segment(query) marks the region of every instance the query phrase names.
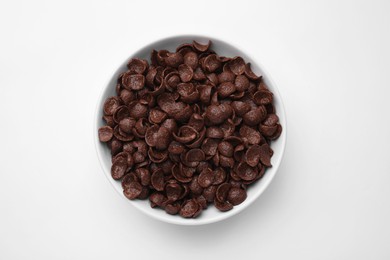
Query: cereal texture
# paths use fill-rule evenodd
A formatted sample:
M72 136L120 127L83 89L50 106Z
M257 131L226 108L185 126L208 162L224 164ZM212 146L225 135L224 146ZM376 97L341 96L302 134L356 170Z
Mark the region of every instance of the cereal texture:
M100 141L106 143L111 150L112 156L111 174L114 179L122 181L123 193L129 199L149 199L152 207L160 207L170 214L177 214L186 218L195 218L212 203L219 211L228 211L245 200L247 196L246 190L250 184L260 179L271 165L272 150L269 144L280 136L282 129L273 105L273 95L259 76L253 73L249 64L240 57L222 57L211 50L211 42L203 44L194 41L192 44L183 44L172 53L166 50L152 50L150 62L135 57L128 62L128 70L119 76L116 88L117 96L107 98L102 109L106 125L97 130Z

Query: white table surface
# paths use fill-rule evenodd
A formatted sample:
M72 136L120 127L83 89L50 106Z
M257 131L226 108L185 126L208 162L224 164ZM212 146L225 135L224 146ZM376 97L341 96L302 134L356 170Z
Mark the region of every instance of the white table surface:
M390 259L390 100L390 3L386 1L205 1L61 1L33 1L0 1L0 8L0 153L0 259L177 259L368 259ZM285 158L275 179L266 191L251 207L231 219L215 224L196 227L177 226L156 221L142 214L117 195L104 176L98 162L93 144L92 127L95 106L102 87L120 63L134 51L157 39L172 35L193 33L210 35L241 46L244 51L257 57L277 84L285 102L289 130Z

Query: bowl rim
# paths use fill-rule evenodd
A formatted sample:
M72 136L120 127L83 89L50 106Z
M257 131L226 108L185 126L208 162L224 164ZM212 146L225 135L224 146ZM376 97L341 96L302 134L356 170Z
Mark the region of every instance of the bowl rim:
M246 52L240 46L235 43L231 43L220 37L216 37L205 34L176 34L166 37L160 38L151 42L144 46L132 51L129 56L123 60L109 75L107 80L101 89L97 101L96 107L94 112L93 135L95 148L100 166L104 175L119 196L132 204L136 208L148 216L161 221L172 224L188 226L194 226L214 223L225 220L240 213L249 206L253 204L268 187L274 178L284 157L287 137L287 124L286 113L283 99L275 82L261 63L256 60L256 55L248 56ZM282 135L280 136L281 140L280 156L277 161L273 162L273 167L272 175L266 180L263 179L264 184L258 188L251 199L247 198L248 201L238 209L222 213L216 217L209 219L194 219L197 221L189 221L187 222L180 219L180 222L176 216L168 217L162 217L160 213L165 213L165 211L157 211L152 214L148 211L138 202L129 200L120 192L116 188L114 183L115 181L107 174L102 161L103 160L103 156L99 148L100 142L98 137L99 111L101 108L103 96L106 90L109 86L113 76L118 74L123 64L124 64L137 53L160 42L172 40L182 38L205 38L211 40L211 42L218 41L236 49L246 56L251 58L252 63L256 64L261 70L271 84L273 89L272 90L277 97L280 108L277 114L283 114L280 122L283 127Z

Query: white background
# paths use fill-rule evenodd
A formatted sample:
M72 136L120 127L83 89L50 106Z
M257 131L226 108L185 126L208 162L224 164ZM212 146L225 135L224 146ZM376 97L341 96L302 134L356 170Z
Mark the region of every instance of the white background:
M0 214L0 259L256 259L390 259L390 221L390 5L388 1L182 1L1 1L0 6ZM156 221L142 214L117 195L104 176L98 162L93 143L93 126L94 111L99 93L116 68L134 51L155 40L168 36L193 33L210 35L238 45L261 62L277 84L285 103L289 130L285 158L273 182L258 200L242 213L226 221L199 227L177 226Z

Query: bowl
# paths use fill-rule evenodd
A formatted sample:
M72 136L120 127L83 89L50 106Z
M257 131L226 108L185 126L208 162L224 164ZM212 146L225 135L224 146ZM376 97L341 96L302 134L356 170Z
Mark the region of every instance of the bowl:
M286 118L284 108L281 97L275 83L271 80L269 75L255 58L258 56L254 53L248 55L239 48L232 45L222 40L211 37L195 35L181 35L162 39L154 42L133 53L122 62L114 73L109 75L108 83L105 84L98 100L95 115L93 128L95 145L98 157L104 174L113 187L127 202L147 215L159 220L169 223L183 225L200 225L213 223L224 220L233 216L242 211L250 205L261 195L271 182L275 175L281 162L284 152L286 140ZM161 209L151 208L148 200L129 200L124 196L120 181L112 179L110 170L111 168L111 154L109 149L106 144L100 142L97 134L98 128L104 125L102 110L104 102L108 96L116 95L115 90L116 82L119 74L125 71L128 60L135 57L150 60L150 53L152 49L165 49L173 51L181 44L194 41L193 40L204 43L211 39L212 43L211 48L217 52L218 55L231 57L238 56L243 57L246 62L250 62L252 70L257 74L263 75L263 79L274 95L274 105L281 124L283 128L281 136L275 141L271 142L271 147L274 151L271 161L273 166L267 169L263 178L250 185L247 192L247 199L241 204L236 206L231 210L226 212L222 212L210 205L201 215L194 219L187 219L177 215L170 215Z

